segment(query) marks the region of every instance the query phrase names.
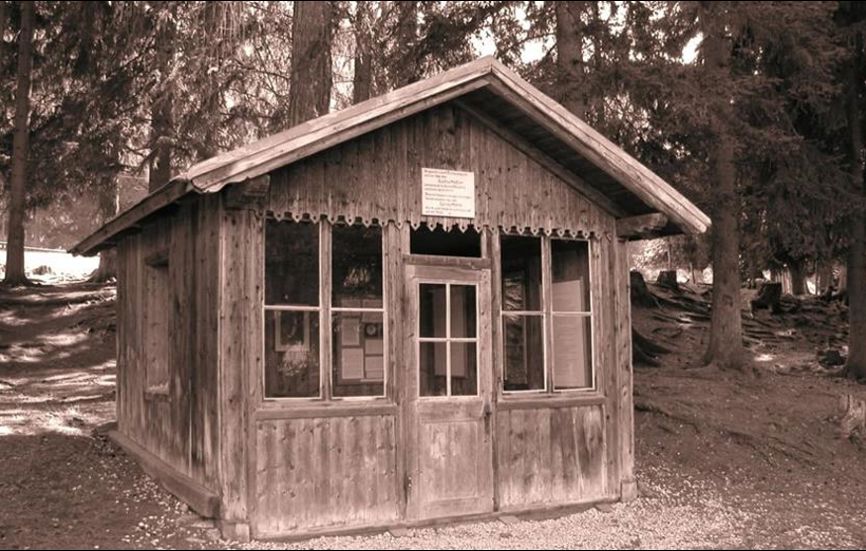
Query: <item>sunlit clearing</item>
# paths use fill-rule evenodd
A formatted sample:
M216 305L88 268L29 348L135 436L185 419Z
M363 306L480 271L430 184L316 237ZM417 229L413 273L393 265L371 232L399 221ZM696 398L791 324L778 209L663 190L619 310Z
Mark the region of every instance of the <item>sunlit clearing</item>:
M73 436L88 436L93 427L113 418L114 414L114 401L107 401L92 405L85 412L78 405L41 410L35 409L27 411L21 409L6 411L0 410L0 437L4 436L19 435L28 436L51 433Z

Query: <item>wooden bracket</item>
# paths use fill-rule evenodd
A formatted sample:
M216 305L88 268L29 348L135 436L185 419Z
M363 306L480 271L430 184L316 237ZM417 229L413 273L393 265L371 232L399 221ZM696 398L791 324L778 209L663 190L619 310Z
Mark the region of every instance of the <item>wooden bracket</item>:
M260 210L264 209L268 196L270 185L270 177L268 173L242 182L228 186L224 193L226 208L233 209Z
M658 213L647 214L618 219L616 221L617 236L622 239L632 240L643 239L658 237L660 233L668 224L668 218L664 214Z

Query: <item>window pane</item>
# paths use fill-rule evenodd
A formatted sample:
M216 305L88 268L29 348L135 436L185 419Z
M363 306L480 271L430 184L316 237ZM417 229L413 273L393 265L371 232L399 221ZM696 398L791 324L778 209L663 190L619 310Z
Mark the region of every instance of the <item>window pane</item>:
M451 285L451 332L450 337L455 338L474 338L476 335L476 318L477 314L476 287L473 285Z
M474 342L451 342L451 395L477 395L477 344Z
M541 390L545 389L543 330L543 318L539 316L517 315L504 315L503 320L505 347L505 363L504 390L508 391L531 390Z
M586 312L590 310L589 265L588 242L584 241L555 240L551 241L552 297L552 308L554 312Z
M420 334L421 337L431 337L442 338L446 337L446 286L443 284L421 284L419 290L420 298L419 302Z
M265 310L265 397L319 397L319 312L281 311Z
M333 266L332 270L333 292L332 305L336 307L382 308L382 231L380 227L374 226L368 228L361 225L334 225L332 231L332 250Z
M334 312L332 316L333 326L332 334L333 338L333 396L384 396L384 329L382 313L364 312Z
M502 273L502 310L542 311L541 268L541 240L537 237L502 235L500 240Z
M439 226L431 230L426 224L422 224L418 229L412 229L410 233L410 250L411 254L439 255L481 258L481 248L480 233L470 226L464 233L455 227L446 230Z
M266 223L265 236L265 303L271 305L310 305L314 306L319 304L319 243L318 228L316 224L268 219ZM236 253L242 254L243 250Z
M446 374L447 368L446 359L447 347L445 342L421 342L419 345L419 388L420 396L443 396L447 394L446 379Z
M564 389L587 388L593 386L592 375L591 326L591 318L587 316L553 316L553 364L555 389Z

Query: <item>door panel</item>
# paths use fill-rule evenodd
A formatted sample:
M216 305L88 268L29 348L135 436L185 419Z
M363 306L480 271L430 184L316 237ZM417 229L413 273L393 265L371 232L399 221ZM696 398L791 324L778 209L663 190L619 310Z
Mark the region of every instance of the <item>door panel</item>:
M492 371L489 294L490 271L410 265L406 269L409 327L406 401L407 445L407 516L412 520L488 512L493 510L492 449Z

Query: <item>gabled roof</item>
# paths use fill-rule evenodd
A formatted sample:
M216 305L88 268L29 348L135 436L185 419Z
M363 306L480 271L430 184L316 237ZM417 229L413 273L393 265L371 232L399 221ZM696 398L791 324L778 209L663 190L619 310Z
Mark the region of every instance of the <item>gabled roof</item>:
M590 184L588 194L606 205L618 218L659 212L668 219L667 233L702 233L710 226L710 220L703 212L656 174L570 112L490 56L475 61L336 112L309 121L245 146L198 163L110 221L69 251L76 254L91 254L115 243L119 235L132 229L147 216L191 193L215 193L230 184L252 179L391 123L451 100L457 100L466 108L517 133L554 160Z

